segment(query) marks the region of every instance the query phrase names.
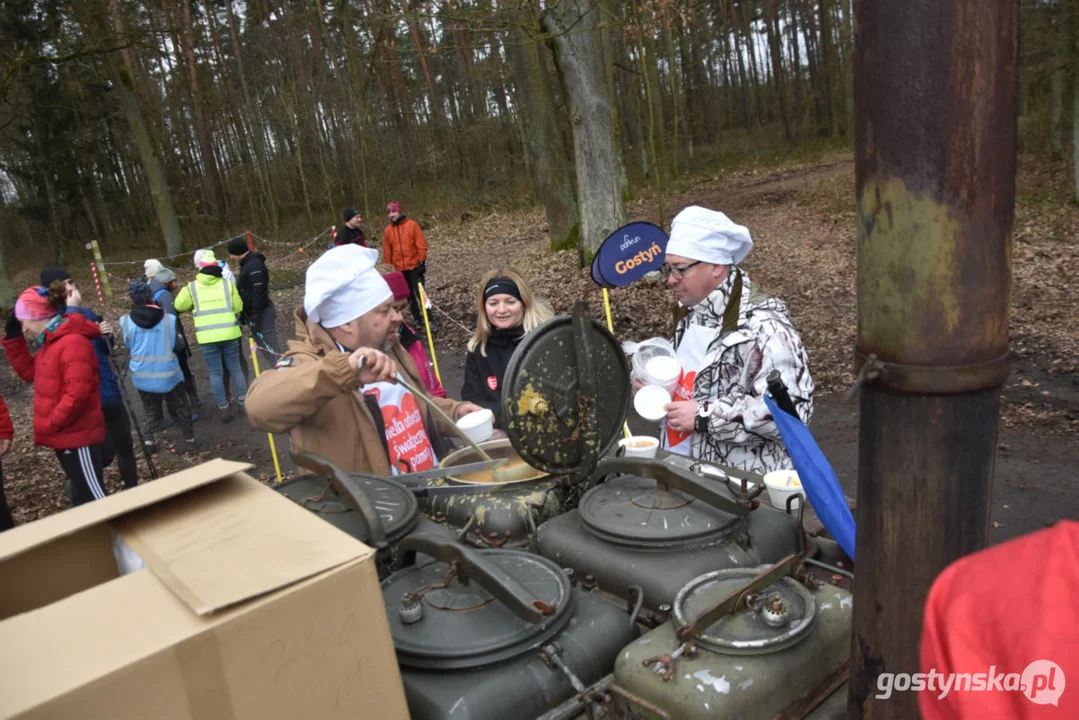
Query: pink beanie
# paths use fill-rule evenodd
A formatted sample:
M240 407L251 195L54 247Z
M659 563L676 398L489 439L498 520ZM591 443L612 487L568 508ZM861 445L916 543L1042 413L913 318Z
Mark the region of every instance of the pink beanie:
M36 286L27 289L20 295L16 303L15 312L17 319L21 321L30 320L42 320L51 318L58 314L56 310L48 304L47 291L44 287Z
M401 271L394 271L383 276L383 278L389 286L393 294L395 301L404 300L409 298L411 294L408 284Z

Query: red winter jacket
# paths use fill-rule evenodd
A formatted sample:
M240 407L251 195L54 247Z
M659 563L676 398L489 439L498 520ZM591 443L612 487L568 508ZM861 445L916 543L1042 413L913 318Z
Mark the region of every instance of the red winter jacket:
M34 383L34 444L60 450L102 443L105 438L104 417L100 406L98 361L92 341L101 336L98 326L81 315L67 315L55 330L45 333L45 342L34 355L30 354L25 337L4 338L2 343L12 367L23 380Z
M0 440L9 440L13 439L14 433L13 425L7 408L1 395L0 397Z

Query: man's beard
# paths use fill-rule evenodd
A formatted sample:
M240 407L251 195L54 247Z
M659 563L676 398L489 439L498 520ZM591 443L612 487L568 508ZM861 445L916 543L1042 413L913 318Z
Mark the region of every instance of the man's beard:
M399 333L395 331L391 331L379 348L380 351L387 354L391 353L393 349L400 344Z

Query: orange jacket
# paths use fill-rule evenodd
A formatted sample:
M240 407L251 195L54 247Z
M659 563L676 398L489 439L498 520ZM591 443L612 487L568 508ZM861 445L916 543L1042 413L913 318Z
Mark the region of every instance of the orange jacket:
M420 226L412 219L406 217L397 224L391 223L386 226L383 235L383 263L393 266L396 270L403 271L414 269L420 262L425 262L427 255L427 244Z

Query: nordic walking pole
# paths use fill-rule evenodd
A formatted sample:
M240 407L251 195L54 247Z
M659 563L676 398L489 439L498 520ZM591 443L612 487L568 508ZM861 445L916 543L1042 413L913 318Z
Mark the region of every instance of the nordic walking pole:
M439 371L436 354L435 350L427 312L427 297L422 283L416 283L420 293L420 302L432 361L437 378L440 384L442 383Z
M278 456L276 450L274 438L272 433L267 433L268 435L271 452L273 458L277 481L277 483L282 483L282 478ZM250 351L256 379L260 376L260 371L256 351L256 344L253 338L249 338Z
M109 338L105 339L109 349L109 360L117 379L117 384L129 415L131 422L134 426L152 479L158 479L157 472L152 460L152 457L142 432L140 425L131 405L124 387L124 380L117 364L112 354L113 350L113 342Z
M612 335L614 334L613 327L613 323L608 290L605 286L602 290L606 318L607 328ZM624 436L627 438L631 437L631 433L627 422L624 422L623 428Z

